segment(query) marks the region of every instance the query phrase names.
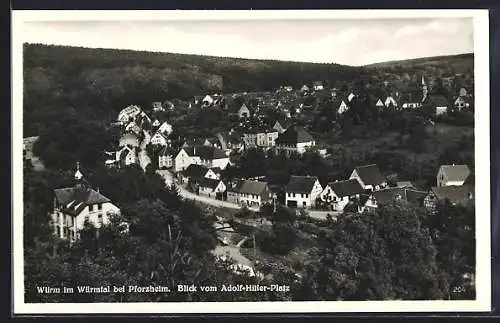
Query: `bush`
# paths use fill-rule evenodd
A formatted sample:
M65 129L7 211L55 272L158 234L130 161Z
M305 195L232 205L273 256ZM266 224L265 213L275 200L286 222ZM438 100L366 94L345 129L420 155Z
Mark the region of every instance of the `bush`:
M297 234L292 226L288 224L278 223L273 224L273 233L263 233L260 238L260 249L265 252L275 255L284 255L288 254L290 250L292 250L295 245L297 238Z

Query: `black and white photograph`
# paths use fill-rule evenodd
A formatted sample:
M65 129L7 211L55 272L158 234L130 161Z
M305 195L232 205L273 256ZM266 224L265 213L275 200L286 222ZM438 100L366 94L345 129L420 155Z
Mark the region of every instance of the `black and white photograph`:
M489 71L488 10L450 10L176 11L13 11L13 28L13 266L14 312L25 313L203 313L489 311L491 306Z

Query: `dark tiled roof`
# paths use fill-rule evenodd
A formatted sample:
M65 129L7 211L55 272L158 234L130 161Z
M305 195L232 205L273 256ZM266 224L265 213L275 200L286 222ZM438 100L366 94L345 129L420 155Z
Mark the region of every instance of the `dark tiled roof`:
M216 179L206 178L201 178L199 182L200 187L204 187L209 188L213 190L214 189L218 186L221 181Z
M449 106L449 103L447 99L442 95L430 95L429 98L429 100L433 105L438 106L444 107L445 106Z
M307 176L296 176L292 175L285 189L286 192L305 193L310 193L313 187L314 187L314 183L318 180L317 177Z
M453 203L466 204L470 199L469 197L471 193L474 200L474 187L470 185L465 185L463 186L455 186L437 187L433 187L431 190L437 197L440 201L444 201L447 199Z
M190 146L194 146L203 145L206 139L204 138L188 138L184 140L184 145Z
M252 194L259 195L265 190L267 186L266 182L257 181L245 180L240 180L235 187L231 189L231 191L241 193L248 194Z
M470 170L468 166L466 165L442 165L440 168L443 174L447 180L452 181L464 181L468 178L470 174Z
M281 144L294 144L307 142L314 141L313 137L306 131L301 127L294 127L296 126L288 128L285 132L284 132L280 135L276 141L276 143Z
M404 188L392 187L393 188L389 188L373 192L372 196L373 195L377 202L378 203L387 203L395 199L399 196L403 199L404 197Z
M393 187L373 192L373 195L377 201L377 203L387 203L398 198L408 202L414 204L422 205L424 199L428 192L418 191L413 189L398 187Z
M171 155L171 156L175 155L175 150L173 148L166 146L161 150L160 155L161 156L167 156Z
M211 160L216 159L229 158L228 157L225 152L218 148L209 146L199 145L200 146L195 146L183 148L189 156L197 156L204 160Z
M360 184L359 183L356 179L352 179L350 180L346 180L342 181L332 182L328 184L333 191L334 191L336 195L340 197L351 196L363 193L364 191Z
M63 212L74 215L78 215L86 206L95 204L102 203L110 202L110 200L98 192L97 192L92 189L84 187L73 187L69 188L65 188L55 189L54 191L57 203L63 207Z
M204 177L208 170L208 168L204 166L195 164L190 164L182 173L183 175L190 178L199 179Z
M355 169L359 176L362 180L365 185L379 185L386 181L385 180L383 176L380 172L377 165L376 164L372 164L370 165L360 166L355 168Z

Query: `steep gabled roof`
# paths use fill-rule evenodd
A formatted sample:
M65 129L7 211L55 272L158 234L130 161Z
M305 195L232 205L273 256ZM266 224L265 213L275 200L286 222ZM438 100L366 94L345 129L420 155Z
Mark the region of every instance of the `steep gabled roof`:
M288 119L278 119L277 121L276 119L275 126L277 122L280 126L284 129L288 129L293 123Z
M447 99L442 95L438 95L440 94L436 95L430 95L429 98L429 102L435 106L440 107L447 107L450 105Z
M468 166L466 165L441 165L440 169L443 174L448 181L464 181L468 178L470 174L470 170Z
M383 203L381 204L387 203L394 200L403 200L413 204L422 205L424 199L428 192L418 191L413 189L398 187L392 187L381 190L373 192L372 194L378 203Z
M195 164L190 164L182 173L183 175L190 178L198 179L203 178L208 171L208 168L204 166Z
M290 144L294 145L294 144L307 142L314 141L313 137L306 131L301 127L293 126L289 127L286 131L279 135L276 141L277 144Z
M288 183L285 188L286 193L287 192L298 193L309 193L311 192L313 188L315 183L318 179L317 177L309 176L296 176L292 175Z
M355 168L355 169L361 179L365 185L379 185L385 182L385 178L383 176L380 172L377 165L375 164L369 164L371 165L359 166Z
M218 148L209 146L199 145L198 146L186 147L182 149L190 156L195 156L199 157L204 160L210 160L228 158L228 157L225 152Z
M57 203L62 206L63 212L69 214L74 215L78 215L86 206L95 204L102 203L110 202L110 200L106 197L92 189L84 187L72 187L68 188L64 188L56 189L54 191Z
M355 195L363 193L364 190L356 179L351 179L349 180L348 180L333 182L328 183L328 184L338 197L352 196Z
M213 190L217 188L217 187L221 181L221 180L209 178L207 178L204 177L200 179L199 184L200 187L204 187L209 188Z
M230 189L230 191L239 193L260 195L265 190L267 186L266 182L247 180L240 180L236 185L234 188Z
M465 185L461 186L456 186L434 187L430 191L435 194L439 201L443 201L448 200L452 203L465 204L470 201L474 199L474 186L470 185Z

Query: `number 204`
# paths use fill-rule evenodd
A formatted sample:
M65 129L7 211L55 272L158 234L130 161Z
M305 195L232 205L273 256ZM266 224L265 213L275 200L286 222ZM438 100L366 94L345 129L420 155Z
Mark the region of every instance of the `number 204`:
M461 293L465 292L465 287L461 286L454 286L452 292L455 293Z

